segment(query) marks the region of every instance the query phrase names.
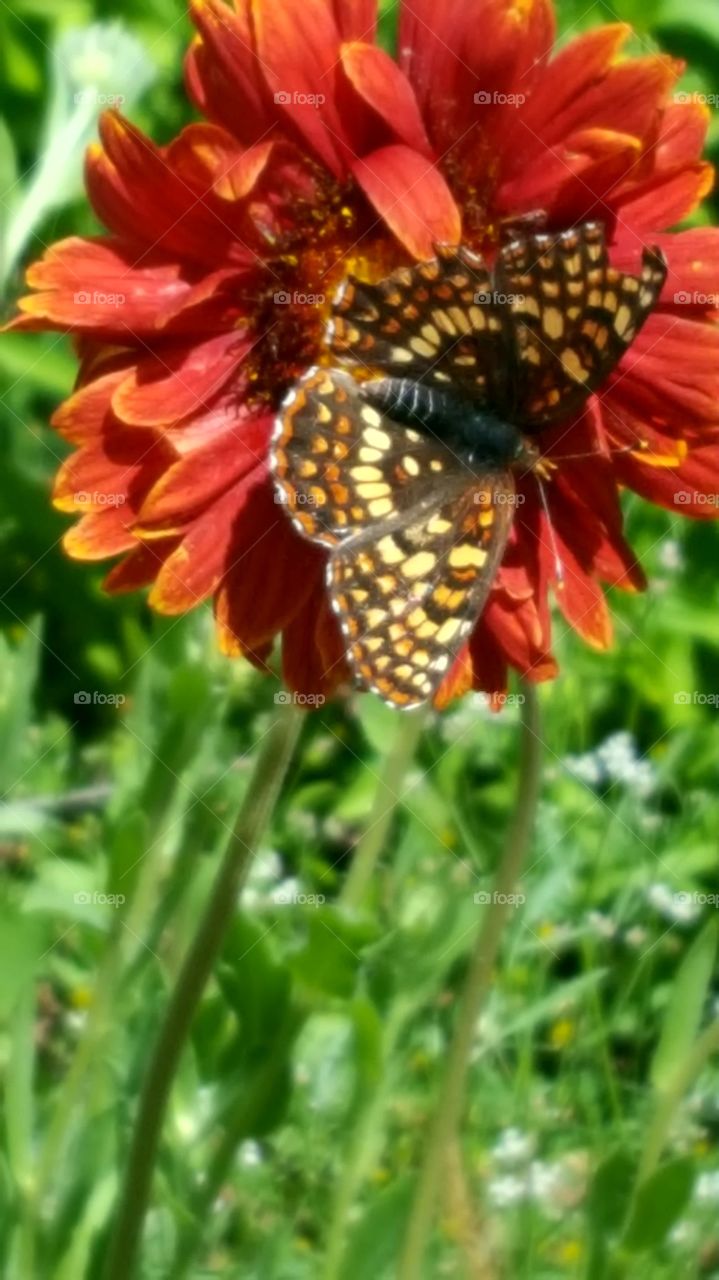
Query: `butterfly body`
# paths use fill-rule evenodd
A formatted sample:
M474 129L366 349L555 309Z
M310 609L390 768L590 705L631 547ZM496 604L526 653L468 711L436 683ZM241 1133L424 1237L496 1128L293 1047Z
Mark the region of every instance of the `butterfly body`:
M450 448L464 454L468 465L487 468L502 468L512 466L526 470L531 469L538 455L537 449L518 428L492 409L452 389L434 387L404 378L389 378L362 384L363 399L385 412L393 422L417 427L446 442Z
M373 285L348 277L335 300L326 339L333 365L309 368L287 395L276 420L270 461L277 489L299 533L328 549L327 591L344 639L347 659L360 687L376 690L390 705L407 708L431 699L472 633L500 567L513 519L517 478L529 470L546 477L554 464L540 455L539 443L544 427L573 420L611 372L659 299L667 268L659 249L644 249L639 275L624 274L610 265L601 224L587 223L554 236L531 233L501 248L492 269L466 247L438 246L436 259L400 269Z

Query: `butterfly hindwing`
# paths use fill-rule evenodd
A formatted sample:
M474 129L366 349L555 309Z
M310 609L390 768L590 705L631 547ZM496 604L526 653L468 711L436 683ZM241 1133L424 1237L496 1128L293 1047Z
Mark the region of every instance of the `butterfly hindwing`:
M542 234L512 242L500 250L494 276L494 289L507 298L507 327L513 349L509 364L514 373L507 391L506 410L517 424L530 430L572 415L608 377L658 301L666 275L666 264L659 250L644 249L640 276L623 273L609 265L602 224L589 222L554 237Z
M458 473L447 474L436 486L433 505L408 511L403 522L391 529L370 528L346 540L333 551L328 567L329 594L347 643L347 652L360 685L378 692L388 703L407 708L431 698L468 638L485 601L502 558L512 518L513 476L508 470L476 477L470 487Z
M501 320L493 296L490 275L482 259L465 247L437 246L437 258L411 267L400 268L376 284L365 284L350 276L344 283L334 303L328 338L333 356L344 362L351 360L362 369L424 382L431 386L453 386L480 404L493 396L495 376L502 364L503 336Z
M313 368L296 384L278 419L273 444L273 469L280 496L286 502L296 526L306 537L331 545L369 526L385 527L403 519L408 506L421 508L423 501L433 500L436 483L448 471L458 469L463 486L473 479L473 472L446 446L425 433L388 421L377 409L366 403L354 378L343 370Z

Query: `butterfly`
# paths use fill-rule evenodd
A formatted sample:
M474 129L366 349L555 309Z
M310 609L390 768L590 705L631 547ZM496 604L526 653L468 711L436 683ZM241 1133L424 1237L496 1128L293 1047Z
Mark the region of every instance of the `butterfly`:
M275 424L270 462L278 492L301 535L328 547L327 586L356 682L396 706L409 708L431 699L479 618L503 556L512 521L518 474L548 474L538 444L543 429L574 416L612 371L658 301L668 270L660 249L644 248L639 275L625 274L610 266L602 223L588 222L559 234L523 233L501 248L491 271L480 256L465 246L437 246L435 259L399 269L373 285L348 276L334 300L326 340L331 364L309 368L285 397Z

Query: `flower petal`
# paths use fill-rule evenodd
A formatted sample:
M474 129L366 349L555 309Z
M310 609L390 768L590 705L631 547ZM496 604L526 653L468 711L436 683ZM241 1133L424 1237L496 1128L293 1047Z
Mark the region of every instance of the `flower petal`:
M200 33L188 55L185 68L188 91L204 116L223 125L242 143L251 145L265 138L274 125L275 119L261 64L254 47L249 0L236 4L234 13L222 0L190 0L190 17Z
M216 596L215 607L221 645L225 653L237 653L249 648L254 650L287 627L310 594L323 580L325 557L318 547L297 535L282 505L274 503L273 487L267 483L253 487L235 530L232 558Z
M374 42L377 22L377 0L333 0L333 12L341 38L346 41L363 41Z
M189 452L167 469L149 492L139 513L138 519L143 531L152 525L162 526L163 522L185 523L189 515L208 505L250 471L264 464L272 428L272 418L249 420L228 430L222 435L213 437L206 446Z
M422 119L412 88L393 60L382 50L372 45L355 42L341 46L341 60L344 71L354 88L363 100L377 115L397 138L418 152L430 155L430 146Z
M350 674L345 655L345 647L334 615L329 607L322 577L317 575L316 584L308 597L282 632L282 661L283 679L288 688L307 697L328 698L339 686L350 682Z
M100 117L100 134L105 150L94 144L89 148L86 170L88 192L97 215L104 225L138 247L148 247L181 257L185 261L215 268L228 262L250 265L256 261L256 254L242 242L242 206L228 212L228 205L200 184L192 184L179 175L169 160L156 145L115 111L108 111Z
M128 329L147 334L156 328L158 313L168 305L181 306L191 287L178 264L165 262L157 254L147 257L140 270L135 268L136 253L116 239L70 237L51 246L41 258L30 266L27 273L28 284L38 292L18 300L23 316L10 323L9 328L43 330L49 327L90 331L98 330L112 339L113 335L126 339Z
M554 13L548 0L477 0L473 4L461 2L450 6L437 4L437 0L412 0L401 7L399 33L399 63L414 86L424 117L428 121L433 142L442 153L478 123L475 93L488 93L492 99L521 90L522 96L529 95L540 67L552 48L554 34ZM480 128L488 128L489 113L485 110ZM500 108L495 117L497 126L506 112Z
M113 394L112 405L114 413L124 422L133 425L161 426L175 423L207 408L236 370L251 347L251 341L239 331L231 331L192 345L169 348L140 360Z
M354 174L377 212L408 251L419 260L432 258L436 243L458 244L461 239L461 215L444 179L437 168L416 152L404 146L397 145L383 148L354 163Z
M267 84L284 127L290 136L296 136L312 149L336 177L346 174L349 135L336 101L340 59L340 35L331 10L325 0L284 0L281 6L273 0L256 0L254 13L257 50Z

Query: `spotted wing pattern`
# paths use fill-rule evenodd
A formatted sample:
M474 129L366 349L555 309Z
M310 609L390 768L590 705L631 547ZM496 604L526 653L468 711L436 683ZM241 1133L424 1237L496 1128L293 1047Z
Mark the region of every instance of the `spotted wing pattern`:
M277 420L271 462L280 498L286 502L297 529L307 537L331 545L367 526L404 518L406 511L433 500L438 477L449 470L457 470L459 487L467 487L475 476L463 461L440 442L420 431L388 421L377 409L364 402L359 386L352 375L342 370L313 367L301 378L289 395Z
M410 707L431 697L470 632L490 588L506 542L511 516L514 481L509 470L477 477L453 452L429 435L392 422L363 401L360 388L350 375L337 369L312 369L299 381L278 419L271 459L278 490L300 532L331 547L327 573L330 596L358 682L397 706Z
M352 360L362 375L365 371L395 375L437 386L451 386L479 403L492 399L496 392L495 382L503 363L504 340L502 332L502 319L494 302L490 275L482 259L467 248L438 246L436 259L410 267L401 268L376 284L365 284L350 276L343 284L335 300L327 338L333 355L344 363Z
M468 489L464 481L459 487L454 469L436 488L433 509L407 513L405 520L393 526L372 527L342 542L331 557L328 568L331 601L347 643L348 653L359 682L396 706L409 708L431 698L470 634L488 594L505 547L511 521L514 480L509 470L480 478Z
M666 276L667 266L659 249L644 249L639 277L623 273L609 265L602 224L587 223L553 237L544 233L514 241L500 250L494 274L494 290L505 308L505 325L512 346L507 359L508 380L502 407L512 421L528 430L571 416L604 381L621 358L658 301Z
M446 406L468 404L487 409L528 434L573 415L609 375L659 299L667 268L659 249L645 249L639 276L623 274L609 264L602 225L589 223L557 235L528 233L501 247L491 274L481 258L464 247L440 247L434 260L398 270L374 285L349 278L334 303L327 339L331 355L342 368L311 368L291 392L278 416L271 459L278 492L302 535L330 547L327 583L358 681L397 706L411 706L431 697L476 622L500 562L511 522L514 482L509 463L476 477L464 451L456 454L424 424L419 430L392 419L362 385L388 377L433 388Z

